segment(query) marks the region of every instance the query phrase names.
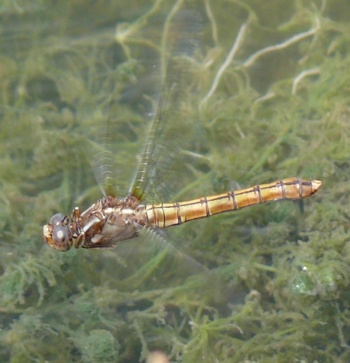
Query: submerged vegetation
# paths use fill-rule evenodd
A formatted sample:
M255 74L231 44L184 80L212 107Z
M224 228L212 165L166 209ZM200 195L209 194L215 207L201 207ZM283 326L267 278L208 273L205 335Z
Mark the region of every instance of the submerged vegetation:
M0 169L0 358L8 362L144 362L151 351L164 351L172 362L344 362L350 359L349 339L350 327L350 245L348 240L350 193L349 71L350 59L348 14L350 10L347 1L243 1L141 1L117 2L105 0L85 7L80 1L42 2L4 1L0 7L2 21L0 65L1 88ZM169 230L169 239L176 248L169 252L152 234L125 242L113 250L101 251L77 250L61 253L51 249L42 242L42 227L55 212L69 213L78 204L83 210L101 196L92 170L96 166L91 156L103 154L104 126L110 130L107 140L112 150L120 195L126 192L147 132L152 106L156 101L170 48L169 43L186 50L187 76L179 107L170 118L173 140L162 140L169 150L169 172L174 176L172 185L160 185L160 191L171 190L168 201L197 197L292 176L323 180L323 187L318 194L300 204L291 202L273 203L186 224ZM176 156L174 145L182 150Z

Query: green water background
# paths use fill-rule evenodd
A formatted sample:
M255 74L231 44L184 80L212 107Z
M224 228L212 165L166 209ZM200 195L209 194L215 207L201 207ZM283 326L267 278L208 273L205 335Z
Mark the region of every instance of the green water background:
M51 249L42 242L42 227L55 212L69 213L75 205L85 208L101 196L90 165L91 141L109 119L113 121L113 139L120 190L126 191L148 128L146 94L153 96L157 91L156 78L147 76L158 62L164 22L175 3L164 1L63 1L59 3L40 1L3 1L0 6L0 76L1 82L0 151L0 358L8 362L143 362L151 351L163 350L172 362L332 362L349 360L349 212L349 37L350 8L347 1L281 1L190 1L181 5L185 9L197 10L202 18L200 57L193 55L192 78L183 101L182 118L171 121L179 127L173 141L184 140L188 157L185 164L175 170L177 190L168 198L192 198L291 176L323 180L322 190L302 204L285 202L259 206L178 227L171 234L175 245L215 273L187 277L201 269L189 257L183 261L155 252L151 235L119 249L104 251L72 250L64 254ZM213 93L207 96L244 23L246 27L234 57L225 69ZM213 282L212 275L220 276L220 283Z

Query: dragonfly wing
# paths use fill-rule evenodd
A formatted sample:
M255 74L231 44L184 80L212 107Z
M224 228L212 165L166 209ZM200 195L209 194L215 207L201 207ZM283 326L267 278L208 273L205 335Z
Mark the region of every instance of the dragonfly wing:
M113 156L111 150L110 142L106 134L106 137L102 138L95 143L90 143L90 148L93 149L92 156L90 159L96 180L104 196L108 195L116 197L117 193L116 186L116 177L114 172L113 163Z
M161 76L162 84L160 93L146 143L142 154L139 168L133 179L129 193L137 198L151 202L166 201L173 192L181 187L179 180L176 176L179 171L177 166L184 165L183 151L188 145L189 138L186 137L190 129L185 111L186 106L184 102L189 92L195 90L195 82L193 82L191 73L196 56L198 56L201 44L199 40L202 27L202 18L197 12L187 11L181 11L167 21L171 24L164 32L161 66ZM180 125L186 125L186 135L183 129Z
M123 285L130 290L143 290L147 285L147 289L157 291L163 288L167 288L171 293L176 294L176 288L183 291L188 287L188 294L196 294L201 297L201 301L207 300L207 303L220 300L225 301L226 291L227 287L220 276L215 272L208 269L192 258L176 248L167 241L167 234L162 231L146 228L142 228L139 232L139 237L120 244L116 251L118 257L124 264L118 273L118 279L122 280Z

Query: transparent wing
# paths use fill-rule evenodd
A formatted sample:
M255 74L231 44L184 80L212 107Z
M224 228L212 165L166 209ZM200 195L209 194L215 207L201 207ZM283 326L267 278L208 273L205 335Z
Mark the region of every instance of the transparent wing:
M190 143L199 138L197 134L194 138L196 123L196 115L189 114L186 101L190 92L196 92L195 70L203 44L201 40L204 18L198 6L184 10L181 6L183 1L177 1L168 13L148 19L148 26L143 19L139 30L140 38L137 42L138 33L134 34L131 42L123 37L123 31L117 30L116 40L108 38L98 41L109 51L99 52L99 44L96 50L98 60L86 74L98 74L98 78L92 76L88 83L95 103L90 105L91 111L88 116L91 126L86 128L89 140L86 152L102 194L123 197L128 193L148 202L158 202L172 200L171 196L183 189L192 181L186 169L188 155L185 151L198 149L199 141L196 146ZM147 127L149 130L147 140L140 155L140 142L144 142ZM128 26L126 32L132 32L139 26L137 22ZM179 172L186 177L177 178ZM140 165L135 173L135 164Z
M132 196L151 202L159 202L171 199L171 195L183 187L187 179L183 178L182 183L176 175L181 171L181 176L186 174L185 150L189 146L190 134L195 122L186 112L186 100L189 92L195 92L195 84L192 73L194 64L199 56L201 44L200 40L203 24L202 16L196 11L183 11L171 12L166 20L162 37L161 67L161 74L160 78L162 83L160 94L156 105L153 119L151 123L149 132L140 161L139 168L133 179L129 192Z

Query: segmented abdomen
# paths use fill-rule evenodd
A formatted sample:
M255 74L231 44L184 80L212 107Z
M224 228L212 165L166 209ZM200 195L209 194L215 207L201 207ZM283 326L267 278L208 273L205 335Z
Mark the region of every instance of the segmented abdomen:
M322 183L317 180L307 180L296 178L288 178L265 184L257 185L246 189L234 190L225 193L177 203L171 203L153 204L147 205L145 211L149 224L162 228L180 224L192 220L211 216L217 214L271 201L287 199L295 200L308 197L317 192Z

